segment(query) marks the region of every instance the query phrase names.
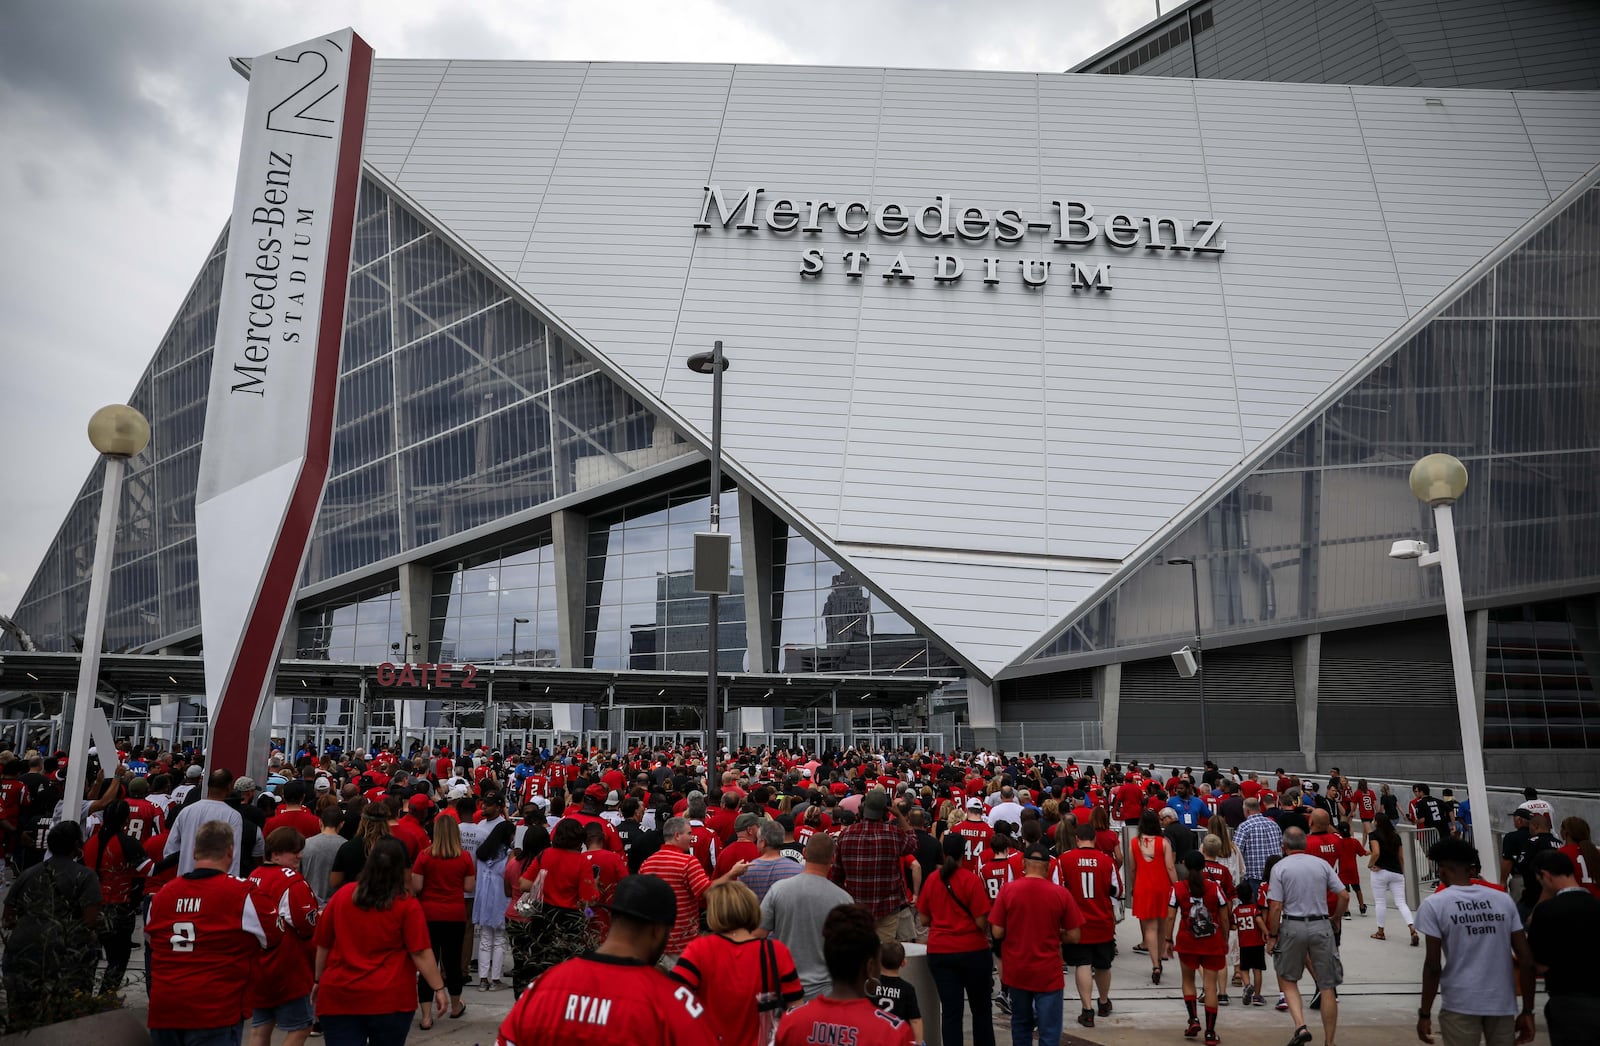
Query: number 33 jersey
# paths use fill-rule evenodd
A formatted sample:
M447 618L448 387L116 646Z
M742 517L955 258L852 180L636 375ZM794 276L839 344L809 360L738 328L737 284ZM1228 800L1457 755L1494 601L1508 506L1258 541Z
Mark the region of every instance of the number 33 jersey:
M562 963L543 974L521 996L501 1026L496 1046L621 1046L640 1042L665 1046L715 1046L716 1039L703 1012L704 1006L689 988L644 962L589 953Z
M154 897L146 924L146 940L151 956L148 1027L159 1029L205 1029L236 1025L250 1013L245 994L255 964L264 949L275 946L281 936L277 916L270 903L248 880L234 878L221 871L199 869L171 881Z

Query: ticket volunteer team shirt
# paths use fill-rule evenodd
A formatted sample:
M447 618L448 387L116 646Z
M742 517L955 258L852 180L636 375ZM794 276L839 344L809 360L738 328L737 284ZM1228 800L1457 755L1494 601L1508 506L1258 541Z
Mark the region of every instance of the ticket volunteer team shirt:
M463 853L453 858L435 858L430 849L420 854L413 863L411 872L423 878L423 889L417 896L426 920L432 922L461 922L465 920L463 901L466 879L475 876L475 861L471 854Z
M1507 893L1477 885L1453 886L1426 897L1416 910L1416 931L1441 941L1444 964L1439 984L1442 1010L1476 1016L1514 1015L1519 1012L1511 939L1513 934L1523 928L1516 906Z
M822 996L786 1014L780 1023L775 1042L777 1046L817 1046L823 1044L846 1046L913 1046L914 1040L909 1021L903 1021L866 999L838 1001Z
M319 1016L349 1014L380 1014L414 1010L417 1005L416 971L409 954L432 948L422 907L415 898L403 894L387 909L364 910L354 905L355 883L342 886L329 901L316 926L315 946L330 949L318 987L316 1009Z
M266 1009L299 999L309 994L314 982L314 936L319 904L308 883L294 870L274 865L264 865L254 870L249 877L263 906L275 912L283 937L279 945L262 956L247 992L247 1001L252 1009Z
M703 1004L690 989L648 963L590 953L560 964L543 974L520 997L500 1027L496 1046L621 1046L638 1043L666 1046L716 1046L717 1041Z
M932 920L927 944L929 953L944 954L988 950L989 940L975 925L975 917L986 915L991 907L991 900L977 875L963 868L958 868L947 882L938 872L923 887L918 898L918 910Z
M1112 893L1117 864L1111 856L1097 849L1076 848L1061 855L1056 860L1055 873L1061 885L1067 889L1077 903L1084 920L1081 929L1080 944L1094 944L1110 942L1114 937L1116 923L1112 900Z
M147 1026L154 1029L198 1030L238 1025L249 1012L246 989L262 950L276 945L281 936L275 912L267 907L252 883L212 869L200 869L175 878L154 897L145 927L152 965Z
M1001 944L1002 981L1006 986L1032 992L1060 992L1064 986L1061 945L1065 934L1084 925L1084 918L1073 896L1064 888L1043 878L1025 877L1007 884L1001 889L989 914L990 924L1005 931Z
M785 944L774 939L768 941L772 948L771 959L764 958L763 940L736 942L720 934L709 934L696 938L685 950L670 975L689 987L706 1007L705 1017L722 1043L753 1043L757 1041L758 1014L752 1002L760 991L777 991L787 1007L803 999L803 990L792 958ZM772 984L771 961L776 961L777 983ZM707 982L715 982L715 991L706 991Z

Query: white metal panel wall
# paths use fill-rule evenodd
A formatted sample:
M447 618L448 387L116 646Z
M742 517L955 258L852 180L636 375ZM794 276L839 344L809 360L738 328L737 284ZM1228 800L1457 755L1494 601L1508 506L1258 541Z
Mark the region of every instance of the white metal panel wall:
M793 67L458 62L378 64L371 158L447 226L496 264L688 429L709 432L710 383L681 362L720 336L734 364L727 377L726 452L772 499L813 526L828 543L944 550L874 581L973 663L992 664L1029 619L1064 614L1077 586L1052 584L1046 566L951 570L951 552L1119 559L1206 491L1228 470L1600 156L1600 97L1116 77ZM1092 246L1061 250L1036 230L1015 246L843 233L827 218L820 235L695 228L704 185L716 183L733 204L750 185L766 189L763 202L813 199L1015 207L1026 219L1050 220L1053 199L1089 200L1099 220L1114 212L1223 220L1224 256ZM1071 291L1067 262L1110 263L1113 291ZM934 285L932 256L954 250L968 262L962 283ZM1024 287L1017 263L1047 257L1056 268L1043 290ZM1035 590L1003 627L993 624L1000 590ZM862 279L844 278L841 253L855 247L873 256ZM800 252L813 246L827 255L824 275L801 278ZM903 249L916 281L883 280L886 265ZM982 284L982 256L1001 258L1001 282Z

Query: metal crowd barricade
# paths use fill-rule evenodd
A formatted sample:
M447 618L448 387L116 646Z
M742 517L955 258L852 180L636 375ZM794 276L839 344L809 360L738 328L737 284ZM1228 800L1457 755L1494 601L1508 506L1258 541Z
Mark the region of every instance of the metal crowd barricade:
M1437 867L1427 859L1428 850L1439 840L1439 832L1433 828L1418 828L1407 825L1396 826L1401 836L1406 855L1404 872L1407 901L1414 912L1423 898L1434 891L1438 882Z

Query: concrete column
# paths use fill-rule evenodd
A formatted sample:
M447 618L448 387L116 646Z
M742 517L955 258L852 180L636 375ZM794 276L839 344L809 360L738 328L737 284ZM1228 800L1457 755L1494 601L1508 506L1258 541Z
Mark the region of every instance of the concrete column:
M552 516L554 560L557 594L558 626L558 653L562 668L585 668L584 645L588 547L588 518L574 511L564 510Z
M1313 770L1317 768L1318 698L1321 633L1294 638L1291 643L1291 653L1295 686L1298 733L1301 753L1307 768Z
M746 491L740 490L738 495L744 602L749 671L753 673L769 673L777 670L773 648L772 589L774 574L772 558L774 521L772 514Z
M1113 759L1117 758L1120 709L1120 682L1122 665L1118 662L1094 668L1093 686L1102 725L1102 746Z
M405 563L398 568L398 594L400 602L402 630L402 647L396 659L400 662L427 662L432 648L431 629L431 611L434 571L431 566L421 563ZM425 703L398 699L394 701L396 726L399 733L423 725L426 708Z
M1479 728L1479 742L1482 743L1485 727L1486 669L1489 612L1486 608L1467 612L1467 626L1475 701Z
M997 730L999 725L999 708L993 685L981 682L975 678L968 677L967 686L969 723L972 730Z

